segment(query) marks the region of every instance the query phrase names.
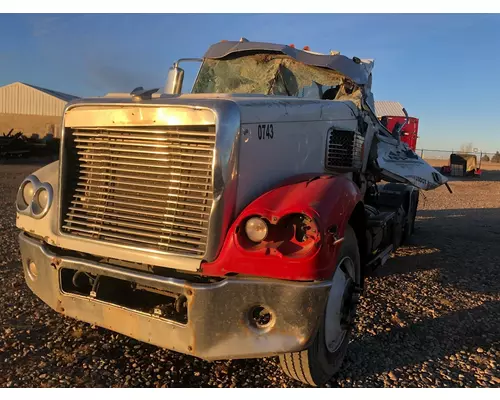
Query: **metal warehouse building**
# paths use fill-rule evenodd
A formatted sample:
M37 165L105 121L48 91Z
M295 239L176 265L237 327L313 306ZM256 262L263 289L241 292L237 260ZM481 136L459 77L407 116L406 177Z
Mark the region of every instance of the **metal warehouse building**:
M0 133L8 133L12 128L14 133L21 131L27 136L37 134L41 137L52 134L56 137L60 137L61 120L66 104L70 101L79 97L19 82L0 87Z
M378 118L385 116L400 117L404 117L405 115L402 110L403 106L399 102L389 101L375 101L375 113Z

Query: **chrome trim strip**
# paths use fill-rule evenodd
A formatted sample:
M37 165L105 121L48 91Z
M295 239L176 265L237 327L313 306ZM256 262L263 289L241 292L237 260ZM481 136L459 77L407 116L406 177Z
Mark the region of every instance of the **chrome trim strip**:
M237 184L238 158L239 154L241 133L240 131L241 121L240 110L236 103L229 101L216 101L213 108L216 115L216 142L213 163L213 200L211 213L209 223L207 250L204 259L208 261L213 261L217 256L221 248L227 231L235 216Z

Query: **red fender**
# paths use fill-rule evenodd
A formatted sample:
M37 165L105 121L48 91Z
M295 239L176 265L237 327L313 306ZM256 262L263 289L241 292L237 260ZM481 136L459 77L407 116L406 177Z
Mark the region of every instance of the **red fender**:
M337 255L341 242L333 243L338 239L343 237L345 228L355 207L363 199L359 189L352 181L342 176L336 177L329 175L318 177L317 179L290 184L276 188L260 196L244 209L231 226L229 230L218 258L212 262L204 262L201 266L203 275L222 276L229 274L238 274L301 281L330 279L335 269ZM258 215L276 224L284 217L291 214L305 214L314 220L318 233L313 246L307 252L291 257L281 253L275 249L263 248L257 250L245 248L240 241L243 223L248 217Z

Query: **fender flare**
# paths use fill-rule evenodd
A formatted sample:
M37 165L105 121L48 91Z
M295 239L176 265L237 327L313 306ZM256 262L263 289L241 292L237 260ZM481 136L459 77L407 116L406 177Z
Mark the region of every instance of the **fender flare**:
M282 279L299 280L303 281L329 279L335 270L337 254L347 225L354 211L363 206L361 192L354 182L344 176L323 175L278 187L263 194L248 205L232 223L218 257L212 262L201 263L202 274L221 276L232 274L239 274ZM313 254L297 258L288 257L278 254L266 254L249 251L238 245L237 230L248 217L258 215L263 216L269 220L279 221L282 217L297 213L306 215L314 219L318 226L320 237L320 246Z

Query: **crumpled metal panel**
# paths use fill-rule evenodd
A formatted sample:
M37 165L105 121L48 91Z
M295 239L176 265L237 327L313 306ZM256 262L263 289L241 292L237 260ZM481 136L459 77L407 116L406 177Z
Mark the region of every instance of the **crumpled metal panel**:
M399 142L394 138L384 137L377 134L377 157L376 161L385 179L389 181L394 181L409 184L423 190L432 190L446 183L448 179L410 149L406 143L401 141Z
M352 59L340 54L330 55L320 54L316 54L301 50L285 45L269 43L255 42L245 42L227 41L214 44L205 53L204 58L215 59L223 58L232 54L242 52L261 51L280 52L304 64L335 70L348 77L356 83L360 85L367 84L374 65L374 60L361 60L361 63L357 64Z
M334 71L318 68L300 63L288 57L279 55L270 56L265 54L243 56L233 60L207 60L201 68L197 81L193 89L193 93L247 93L268 94L288 96L304 97L303 90L314 83L330 87L340 85L345 77Z

